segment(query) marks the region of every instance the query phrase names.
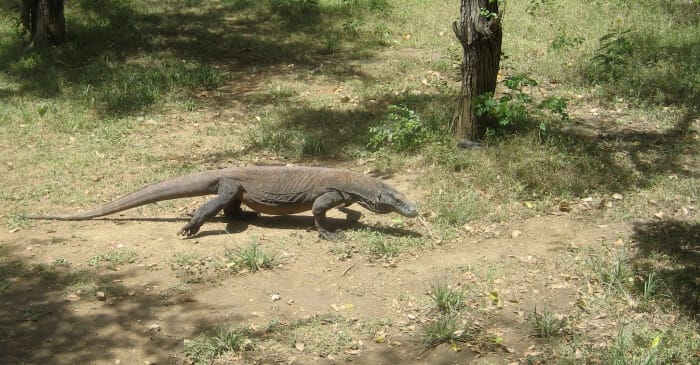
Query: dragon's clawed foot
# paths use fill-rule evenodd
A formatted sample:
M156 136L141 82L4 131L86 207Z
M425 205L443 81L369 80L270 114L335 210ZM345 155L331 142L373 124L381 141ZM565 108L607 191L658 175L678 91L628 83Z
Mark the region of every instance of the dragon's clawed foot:
M319 238L329 241L337 241L343 238L343 235L339 233L328 231L330 230L323 229L319 231Z
M200 225L196 225L191 223L189 223L186 225L178 231L178 234L185 237L190 237L194 235L199 231L200 227Z

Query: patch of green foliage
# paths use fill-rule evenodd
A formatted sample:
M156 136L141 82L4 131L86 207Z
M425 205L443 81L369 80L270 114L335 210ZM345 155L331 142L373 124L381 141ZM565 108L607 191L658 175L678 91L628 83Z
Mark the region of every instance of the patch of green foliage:
M255 241L250 244L242 248L233 250L228 250L225 255L229 261L229 266L238 270L244 269L250 272L255 272L276 267L280 261L277 255L261 246Z
M195 364L211 364L214 359L226 353L237 352L244 350L248 337L248 330L222 330L215 334L203 334L191 340L185 342L185 346L183 351L187 358Z
M106 253L98 255L88 260L88 265L96 267L103 267L111 269L116 269L117 265L121 265L135 263L138 259L138 255L135 251L131 250L112 250Z
M457 312L464 306L464 302L467 298L466 293L460 289L462 288L449 286L443 279L439 281L435 282L431 285L431 291L430 296L433 300L436 306L442 313L447 314Z
M444 315L433 321L428 322L422 326L421 343L425 349L430 349L444 343L456 346L456 342L463 342L467 341L472 337L460 320L458 316L450 315Z
M558 317L545 306L539 313L536 308L529 314L527 320L531 325L536 336L544 338L548 338L564 334L569 326L569 321L567 317Z
M378 126L371 127L369 130L370 136L368 147L373 150L378 150L383 147L400 152L415 151L426 141L430 138L431 132L415 111L403 106L391 105L388 107L389 112Z
M252 150L268 151L291 157L319 157L329 153L329 145L322 136L319 136L311 131L306 131L301 128L285 126L285 127L275 125L267 119L260 119L255 126L246 131L248 148Z
M497 125L491 125L490 134L496 133L494 128L503 127L518 128L523 129L535 122L540 132L546 133L553 123L570 120L567 111L567 102L565 98L552 96L546 97L538 102L532 97L532 88L538 85L537 81L525 75L508 76L502 83L509 89L500 98L495 99L491 93L482 94L476 99L475 108L476 116L487 116L496 121ZM554 114L554 118L544 113Z
M683 28L678 33L668 30L665 34L660 30L650 31L617 24L599 39L599 46L584 69L584 75L589 82L602 87L603 96L608 99L623 97L637 102L659 104L673 104L689 107L696 106L700 98L700 56L692 50L698 46L695 40L700 32L690 32Z
M397 244L384 235L382 232L371 231L367 233L366 241L369 251L369 253L378 259L388 259L396 256L399 254L400 248Z

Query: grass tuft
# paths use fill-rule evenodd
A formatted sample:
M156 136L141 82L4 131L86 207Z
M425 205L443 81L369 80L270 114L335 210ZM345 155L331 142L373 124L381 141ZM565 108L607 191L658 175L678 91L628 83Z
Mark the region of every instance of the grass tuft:
M253 242L245 247L239 249L227 251L225 255L229 261L229 266L239 270L243 269L252 272L256 272L261 270L272 269L278 265L280 261L276 254L273 253L260 246L257 242Z
M544 338L548 338L558 336L564 334L569 326L569 322L568 318L558 316L549 310L548 310L546 306L539 313L536 308L528 315L528 321L532 326L536 336Z
M195 364L210 364L213 360L222 355L231 352L238 352L244 350L248 341L248 332L245 330L222 330L216 334L203 334L193 339L186 342L183 351L186 356Z
M620 251L611 261L597 255L592 255L589 259L590 266L594 272L595 272L600 283L605 286L608 291L614 290L627 297L628 293L629 285L632 279L632 272L628 264L628 259L626 251Z
M429 322L422 326L421 344L426 349L431 349L441 344L446 343L456 347L456 342L464 342L470 339L471 335L467 331L465 326L461 324L459 318L455 316L447 315L449 316L441 316L436 320Z
M443 313L447 314L459 311L465 305L466 295L460 288L451 287L443 280L432 283L430 296L433 300L436 307Z

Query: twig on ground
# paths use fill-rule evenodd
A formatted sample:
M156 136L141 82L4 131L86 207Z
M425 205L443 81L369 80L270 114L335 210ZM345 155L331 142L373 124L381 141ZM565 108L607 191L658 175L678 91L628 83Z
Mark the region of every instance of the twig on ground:
M418 220L421 222L428 232L431 238L436 242L434 243L440 244L442 241L443 240L437 237L436 237L430 228L429 224L428 223L422 216L418 216Z

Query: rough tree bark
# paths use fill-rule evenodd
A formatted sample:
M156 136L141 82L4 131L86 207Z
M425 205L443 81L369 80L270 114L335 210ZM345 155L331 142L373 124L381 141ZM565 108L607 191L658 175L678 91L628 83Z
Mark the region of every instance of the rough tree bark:
M59 45L66 42L66 30L64 12L64 0L22 0L21 7L21 17L24 28L30 33L32 47L37 48L42 48Z
M479 117L475 114L474 105L475 98L482 94L495 91L501 55L502 32L498 4L498 0L461 0L460 11L460 20L453 23L453 30L461 44L464 52L461 67L462 82L454 130L455 136L461 140L477 141L483 137L486 130L486 116Z

